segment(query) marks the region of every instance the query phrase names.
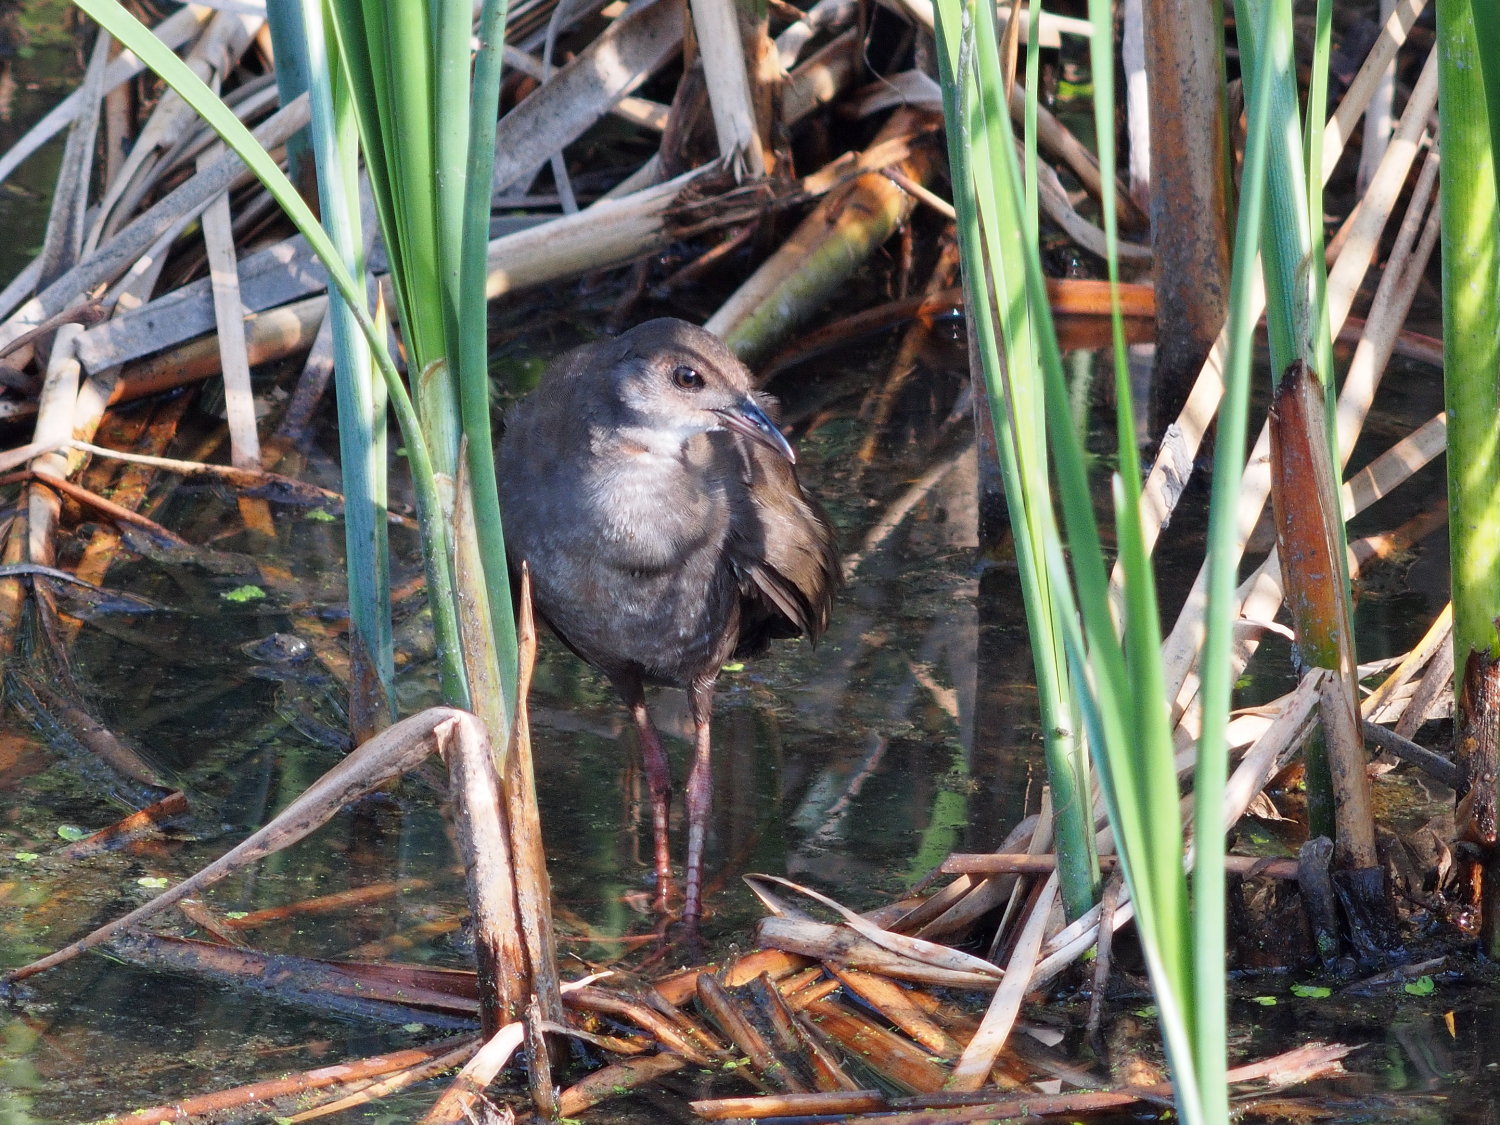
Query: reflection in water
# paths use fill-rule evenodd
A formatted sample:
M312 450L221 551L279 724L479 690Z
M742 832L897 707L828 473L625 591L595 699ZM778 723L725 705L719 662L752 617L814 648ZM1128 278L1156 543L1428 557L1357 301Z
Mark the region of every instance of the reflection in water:
M715 726L715 796L709 843L709 936L745 944L759 908L738 877L749 870L789 875L858 908L876 905L924 876L948 851L992 849L1037 802L1042 772L1030 657L1013 566L975 564L975 456L943 436L953 397L915 379L907 385L920 408L896 415L892 450L858 473L851 452L864 440L862 422L798 409L797 394L814 401L824 390L815 381L781 388L799 434L802 469L860 560L819 649L790 644L721 678ZM93 607L73 652L75 674L94 713L187 785L197 817L187 841L73 862L57 859L59 828L97 829L120 812L11 715L0 733L0 956L7 965L29 960L151 896L141 879L180 879L269 817L337 760L338 698L320 664L266 652L265 638L293 636L325 662L336 662L342 645L338 585L341 529L300 509L279 509L275 545L216 537L234 523L233 500L209 489L181 489L162 518L213 548L194 557L126 558L105 581L172 609L143 616ZM422 1029L353 1025L204 982L134 971L94 956L30 983L23 1012L7 1026L0 1049L0 1086L39 1123L77 1120L199 1089L387 1050L423 1039ZM304 843L205 895L205 908L224 917L360 890L364 905L250 919L241 936L256 947L304 954L459 964L463 890L441 805L442 775L434 769L350 810ZM535 738L544 825L565 947L591 958L617 952L609 937L650 931L650 826L634 740L609 686L548 638L536 681ZM1473 1074L1488 1012L1468 1012L1451 1044L1440 1025L1371 1024L1368 1037L1401 1063L1365 1079L1369 1091L1425 1088L1450 1068ZM420 610L408 605L398 627L407 659L405 711L430 702L430 637ZM682 692L658 692L651 701L682 778L690 731ZM894 509L913 500L905 517L876 545L864 540ZM253 580L268 594L256 603L227 602L223 594ZM397 535L398 578L418 570L413 543ZM823 383L867 381L824 360ZM1347 1011L1328 1037L1349 1039Z
M845 469L858 424L834 417L799 442L805 472L852 544L904 498L917 501L889 535L867 549L820 648L789 644L722 677L715 728L715 808L709 843L709 935L744 943L760 909L737 877L748 870L787 874L858 907L874 905L924 875L949 849L991 846L1005 831L1022 798L995 790L988 772L1009 759L1010 718L1027 712L1026 656L1012 576L1001 566L984 579L1002 623L986 626L989 655L1010 670L976 697L980 581L974 565L973 454L945 455L948 468L910 496L934 431L951 402L901 420L904 454L857 481ZM142 615L90 608L72 654L81 693L101 723L131 740L155 766L183 780L197 818L188 842L72 863L53 859L58 824L94 830L119 816L101 794L10 718L7 817L0 846L0 902L19 909L0 933L4 963L22 963L154 894L140 879L177 881L272 815L337 760L338 698L322 668L336 665L342 642L337 587L340 528L297 508L278 511L275 545L218 536L235 522L232 497L185 487L160 517L214 547L189 554L123 556L104 582L172 608ZM34 1022L6 1048L13 1083L32 1092L36 1121L77 1120L203 1087L301 1067L405 1044L416 1031L348 1028L266 1000L252 1001L213 984L125 970L97 956L32 982ZM463 963L453 941L465 907L439 796L443 780L435 770L351 809L303 843L206 894L202 908L224 919L249 912L243 940L273 952ZM545 830L561 927L571 947L589 957L616 953L609 936L651 931L649 825L634 739L608 686L548 637L536 685L536 752ZM427 629L418 613L399 626L408 646L407 711L431 699ZM673 755L685 759L690 731L682 692L659 692L652 701ZM254 912L353 891L372 892L365 906L294 913L278 921ZM87 1072L102 1036L113 1036L112 1071ZM418 569L413 543L399 534L393 547L402 573ZM266 597L236 602L224 596L253 583ZM983 737L976 735L976 703L985 706ZM68 1101L51 1098L58 1083L72 1089Z

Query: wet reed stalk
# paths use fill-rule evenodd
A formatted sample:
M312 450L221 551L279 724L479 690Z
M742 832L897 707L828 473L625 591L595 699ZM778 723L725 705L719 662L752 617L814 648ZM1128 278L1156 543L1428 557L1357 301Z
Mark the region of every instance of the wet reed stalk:
M480 48L470 68L474 7L460 0L441 0L393 6L371 0L326 0L323 17L335 29L346 87L390 263L408 357L418 418L437 473L458 479L458 457L465 456L473 526L479 541L498 668L485 670L480 678L502 686L504 697L498 710L508 723L513 712L517 657L489 425L484 272L502 39L507 5L501 0L487 0L480 13ZM470 705L467 675L445 681L445 693L463 692L453 702ZM491 730L494 744L504 746L507 730ZM446 522L454 515L450 505L441 513Z
M1322 136L1320 107L1307 127L1302 126L1293 45L1292 8L1288 0L1240 0L1236 5L1236 30L1243 58L1253 63L1246 85L1253 100L1259 73L1267 73L1271 137L1267 210L1260 238L1267 297L1267 322L1273 383L1298 363L1318 377L1325 400L1322 437L1303 435L1322 449L1317 456L1337 472L1331 432L1333 363L1325 300L1326 282L1321 233L1321 176L1308 174L1309 162L1321 169L1321 148L1316 144L1305 153L1304 136ZM1349 623L1352 617L1344 526L1336 490L1324 490L1314 525L1326 531L1327 549L1318 548L1315 565L1297 567L1290 564L1309 557L1289 539L1282 541L1285 525L1277 523L1284 577L1300 661L1307 666L1341 670L1346 687L1343 709L1353 713L1355 653ZM1331 837L1350 835L1340 854L1364 868L1373 852L1373 825L1368 822L1368 802L1341 809L1332 777L1363 774L1363 747L1356 726L1352 735L1333 737L1332 731L1350 731L1347 723L1327 722L1306 748L1306 783L1311 833ZM1312 60L1313 92L1326 88L1327 13L1319 17L1318 51ZM1279 511L1295 508L1294 499L1281 495Z
M386 392L374 368L370 349L348 304L336 300L328 308L333 335L342 486L345 499L345 539L351 630L351 717L357 740L378 722L389 722L394 708L394 648L391 619L389 546L384 515L387 499ZM278 58L289 58L289 71L304 75L313 111L308 132L316 168L339 170L316 177L324 226L352 278L365 277L364 241L359 228L358 158L357 137L346 99L335 99L331 76L337 64L330 56L320 9L310 5L299 13L287 11L271 22L278 41Z

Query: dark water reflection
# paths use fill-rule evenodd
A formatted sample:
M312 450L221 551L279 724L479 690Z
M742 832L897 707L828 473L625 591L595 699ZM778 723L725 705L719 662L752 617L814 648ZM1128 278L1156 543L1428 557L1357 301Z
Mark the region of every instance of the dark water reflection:
M914 410L872 467L857 468L853 454L865 432L847 408L828 410L824 385L854 370L860 382L874 377L856 357L778 387L800 436L802 470L862 561L818 650L793 642L721 679L715 725L715 808L709 841L711 938L743 944L761 910L737 876L749 870L785 874L862 908L917 882L949 851L991 849L1035 803L1042 770L1030 662L1013 568L976 566L972 458L962 458L879 549L862 550L866 530L929 464L946 403ZM312 511L280 509L274 546L220 535L236 525L232 498L212 488L183 488L160 518L216 550L198 560L122 557L107 582L171 608L151 615L92 614L74 646L75 675L97 715L193 794L196 839L139 853L68 862L57 857L60 828L100 828L121 813L105 791L10 712L0 733L0 959L12 965L41 954L151 896L143 880L179 880L275 813L341 755L316 737L339 726L339 692L324 675L269 663L254 642L273 633L296 633L322 652L337 652L341 529ZM315 1011L219 984L133 969L95 956L32 982L0 1039L0 1084L19 1121L64 1122L426 1041L433 1029ZM461 965L451 941L465 908L435 771L349 810L310 839L204 896L219 913L254 911L344 891L399 883L402 889L364 907L300 916L244 934L254 947L309 956L376 957ZM545 643L534 695L536 749L546 838L565 950L593 960L617 953L610 936L649 932L649 833L635 742L612 690L555 643ZM1373 1044L1352 1064L1362 1077L1326 1090L1338 1121L1412 1116L1453 1121L1480 1120L1443 1074L1488 1075L1491 1061L1452 1062L1479 1049L1489 995L1470 988L1452 1040L1442 1017L1455 1003L1441 982L1430 1006L1293 999L1282 981L1239 985L1278 996L1276 1008L1242 1005L1246 1053L1270 1053L1315 1035ZM429 639L423 616L408 610L401 623L409 711L431 700ZM663 730L681 736L689 729L680 692L654 697ZM408 1120L422 1100L416 1097L342 1120ZM395 535L403 576L417 569L411 537ZM240 604L223 595L254 582L269 596ZM681 777L688 743L675 736L671 745ZM331 469L331 459L312 457L313 474Z
M878 549L863 549L866 531L931 463L947 401L916 402L876 462L864 469L853 458L865 431L848 406L829 409L827 385L875 378L856 356L788 376L777 389L798 432L804 477L830 508L848 551L863 555L821 647L781 642L771 656L722 676L715 722L715 807L708 848L712 938L743 944L761 909L737 877L748 870L785 874L857 907L873 906L921 879L948 851L991 849L1035 803L1042 770L1030 662L1013 568L976 566L972 458L962 458ZM280 509L274 546L221 534L236 525L232 497L204 487L180 489L160 518L215 551L191 560L122 556L107 582L171 608L150 615L92 614L74 646L75 675L99 718L191 791L199 840L71 863L56 857L62 827L99 828L121 813L105 791L10 712L0 730L0 958L11 965L41 954L152 895L141 880L182 878L269 817L340 757L341 748L314 740L339 726L339 692L324 674L270 663L252 643L273 633L296 633L322 652L338 651L341 529L312 511ZM152 973L93 957L33 982L0 1041L0 1086L27 1121L60 1123L424 1041L433 1030L318 1012L213 983ZM436 771L349 810L313 837L205 896L216 912L248 912L358 888L400 883L403 889L364 907L304 915L245 934L254 947L304 955L463 963L450 942L465 910ZM565 950L593 960L617 953L610 936L649 932L649 829L634 739L612 690L556 643L545 643L534 694L536 751L547 844ZM1327 1091L1350 1122L1378 1114L1467 1121L1443 1072L1487 1075L1489 1059L1462 1066L1463 1029L1482 1026L1488 996L1470 989L1458 1040L1448 1039L1442 1018L1452 1001L1426 1008L1292 999L1282 983L1255 983L1282 999L1276 1008L1244 1006L1256 1053L1285 1049L1325 1023L1324 1037L1377 1044L1353 1063L1363 1077ZM430 641L423 617L409 608L401 623L409 711L431 700ZM1361 612L1398 635L1419 615L1370 612L1381 600L1413 597L1407 583L1394 583ZM681 736L689 730L681 692L653 698L663 731ZM418 567L409 534L395 533L403 577ZM343 1120L405 1120L401 1102ZM223 595L252 582L268 597L240 604ZM529 335L508 342L499 361L527 352ZM686 738L671 738L679 778L685 768ZM313 451L313 475L332 468Z
M997 619L980 630L970 459L961 461L885 544L867 554L818 650L793 642L721 679L715 722L715 808L709 841L711 938L744 944L760 909L738 876L747 870L789 875L860 908L876 904L923 877L948 851L992 848L1020 812L1036 759L1032 689L1013 576L1002 566L985 576ZM78 754L61 754L11 710L0 729L0 962L18 965L125 911L207 862L284 805L341 756L341 748L314 740L339 726L340 693L324 674L269 664L254 641L291 632L326 654L338 652L341 528L314 511L279 508L275 545L237 535L233 498L211 487L182 488L156 517L213 550L190 558L122 555L106 582L164 607L156 613L89 612L72 650L73 674L91 711L192 797L192 839L131 854L64 861L59 833L98 829L123 814L105 779L80 772ZM63 1122L408 1044L422 1032L321 1016L218 985L129 968L96 956L30 983L5 1035L0 1082L24 1121ZM254 947L311 956L363 956L462 964L450 943L465 909L435 772L349 810L310 839L205 895L209 908L228 915L405 879L412 888L360 909L305 915L244 934ZM548 638L534 691L536 753L547 844L566 949L592 959L618 953L609 936L649 932L649 833L634 737L609 686ZM800 442L805 478L827 503L850 546L922 469L932 421L910 421L898 447L856 477L850 454L864 432L851 418L830 415ZM430 641L423 617L409 610L401 625L409 711L431 700ZM687 749L684 699L668 690L653 699L682 777ZM396 533L400 578L418 567L410 535ZM242 603L225 596L253 583L267 596ZM976 699L976 656L992 668ZM802 413L789 387L788 414ZM314 455L314 476L330 463Z

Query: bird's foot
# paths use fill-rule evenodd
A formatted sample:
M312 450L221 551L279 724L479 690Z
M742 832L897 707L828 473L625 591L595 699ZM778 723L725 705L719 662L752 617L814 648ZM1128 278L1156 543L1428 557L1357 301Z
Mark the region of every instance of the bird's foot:
M655 946L640 964L639 969L661 966L668 962L681 965L702 964L706 959L708 947L702 936L698 919L687 919L672 915L665 915L659 920L655 928Z
M708 946L701 932L697 918L686 918L675 922L668 922L665 928L664 943L686 964L702 964L707 960Z

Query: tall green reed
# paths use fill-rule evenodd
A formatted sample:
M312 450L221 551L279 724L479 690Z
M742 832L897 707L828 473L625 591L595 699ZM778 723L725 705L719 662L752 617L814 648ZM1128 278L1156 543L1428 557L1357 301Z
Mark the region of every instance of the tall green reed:
M323 0L322 15L337 37L339 69L312 77L341 87L358 127L359 142L391 268L413 389L418 421L439 478L466 492L462 506L471 519L455 520L456 503L446 503L437 542L472 525L485 582L456 573L447 552L428 556L429 582L440 569L438 586L488 608L488 639L467 656L494 666L465 670L459 655L458 604L443 611L454 619L437 630L445 694L450 702L491 711L471 698L470 676L505 685L506 698L492 708L502 721L510 714L516 673L515 635L500 516L490 423L484 276L501 52L507 4L502 0L486 0L479 12L479 48L470 59L475 7L460 0L431 0L393 5L374 0Z
M1075 918L1095 900L1099 881L1087 763L1078 734L1079 719L1062 640L1061 615L1066 612L1045 561L1045 539L1057 534L1049 498L1044 389L1040 379L1046 324L1040 326L1025 290L1028 253L1034 253L1037 223L1034 193L1029 196L1017 170L992 13L978 15L954 2L939 5L940 72L942 76L968 307L987 384L987 401L995 432L1014 536L1022 595L1029 622L1058 842L1059 876L1066 911Z
M1201 666L1205 717L1199 741L1194 817L1198 826L1192 896L1184 872L1185 827L1180 814L1153 571L1140 515L1140 473L1122 327L1116 306L1113 335L1119 469L1110 482L1122 579L1117 621L1079 433L1071 426L1063 368L1041 274L1034 203L1023 187L1034 172L1019 161L998 82L993 10L973 0L937 0L939 53L969 305L1000 447L1048 736L1077 713L1128 883L1157 1000L1180 1112L1188 1122L1226 1122L1223 844L1222 797L1227 771L1225 736L1231 688L1232 597L1237 563L1235 509L1244 456L1253 327L1252 281L1260 239L1271 148L1272 92L1267 51L1258 56L1231 287L1230 346L1210 515L1207 637ZM1091 54L1110 279L1118 280L1114 215L1113 28L1107 0L1091 0ZM1071 752L1049 757L1052 783L1079 801L1091 836L1087 779ZM1051 447L1027 447L1044 429ZM1060 871L1070 843L1059 835Z
M1455 648L1459 662L1468 651L1500 651L1494 619L1500 599L1500 423L1497 374L1500 370L1500 208L1497 204L1496 135L1490 116L1490 98L1500 83L1500 64L1482 52L1476 15L1486 4L1481 0L1438 0L1439 58L1439 104L1443 162L1441 204L1444 248L1458 248L1442 256L1444 309L1445 383L1447 393Z
M374 684L354 687L351 713L357 730L393 713L394 654L389 583L389 543L384 515L387 501L387 396L383 383L375 376L371 352L352 309L343 301L330 302L345 517L347 584L350 611L353 685L361 685L362 677ZM348 99L330 78L339 68L336 43L329 44L319 7L271 7L280 74L283 62L302 79L311 101L310 143L317 168L337 171L316 177L323 223L348 273L358 279L367 275L360 219L358 144ZM378 706L360 696L367 693L382 697ZM376 328L386 321L377 306Z
M1442 153L1441 216L1445 402L1448 419L1448 484L1457 746L1490 746L1500 704L1492 692L1459 690L1471 661L1476 668L1491 667L1500 656L1496 617L1500 604L1500 190L1500 19L1491 0L1437 0L1439 107ZM1495 810L1500 804L1493 762L1473 761L1463 754L1471 786L1467 801L1469 827L1480 837L1493 834ZM1491 956L1500 955L1500 869L1491 838L1483 875L1481 941ZM1490 678L1480 674L1475 687Z

